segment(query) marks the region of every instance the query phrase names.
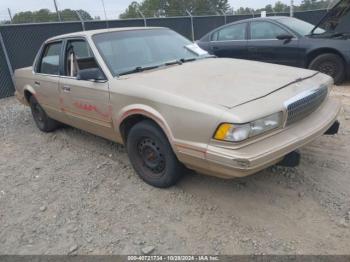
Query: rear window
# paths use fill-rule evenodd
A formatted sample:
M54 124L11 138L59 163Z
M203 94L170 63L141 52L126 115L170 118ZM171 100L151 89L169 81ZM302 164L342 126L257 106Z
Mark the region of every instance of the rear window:
M241 23L243 24L237 24L229 26L227 26L213 33L211 40L214 41L228 41L241 40L245 40L246 38L246 30L247 24L245 23Z
M283 19L279 19L278 21L291 29L299 34L304 36L310 34L313 29L315 26L311 24L301 20L294 18L281 18ZM315 32L315 33L320 34L326 32L322 29L318 28Z
M61 52L62 44L62 42L54 42L56 43L51 43L46 45L42 54L41 59L39 63L37 72L40 73L54 75L59 75L59 60Z

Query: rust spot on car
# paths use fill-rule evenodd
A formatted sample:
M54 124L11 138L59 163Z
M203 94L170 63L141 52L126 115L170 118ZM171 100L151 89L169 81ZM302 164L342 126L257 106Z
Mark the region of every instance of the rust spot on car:
M94 105L87 103L76 101L74 104L74 106L82 110L89 112L95 112L104 118L110 118L111 116L112 109L109 105L108 112L103 112L100 110Z

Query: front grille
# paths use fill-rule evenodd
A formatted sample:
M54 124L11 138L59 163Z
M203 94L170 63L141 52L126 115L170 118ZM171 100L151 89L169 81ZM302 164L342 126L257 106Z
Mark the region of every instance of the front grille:
M328 94L328 87L324 85L324 87L311 91L302 94L286 102L287 113L288 115L286 125L290 125L306 117L319 108L326 98Z

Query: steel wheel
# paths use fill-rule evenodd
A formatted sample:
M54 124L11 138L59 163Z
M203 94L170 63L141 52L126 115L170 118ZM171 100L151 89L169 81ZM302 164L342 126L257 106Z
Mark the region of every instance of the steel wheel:
M145 120L134 125L129 132L127 136L127 151L131 162L137 174L147 183L153 186L161 188L166 188L175 185L182 176L185 170L183 165L178 160L172 149L170 144L162 130L153 122L149 120Z
M327 54L322 54L318 56L312 60L309 66L309 68L331 76L334 80L335 84L339 84L343 82L345 79L346 74L344 61L343 60L340 56L336 54L329 53Z
M149 174L153 176L161 176L165 169L166 165L166 160L157 142L150 138L145 137L140 140L137 147L138 147L139 157L146 172L147 170Z

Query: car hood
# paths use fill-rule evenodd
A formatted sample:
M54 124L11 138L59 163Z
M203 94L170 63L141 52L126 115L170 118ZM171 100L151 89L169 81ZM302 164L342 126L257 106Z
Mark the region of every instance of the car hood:
M327 32L338 33L350 33L350 0L340 0L333 8L329 10L326 14L315 27L311 32L311 33L315 32L317 28L321 28L327 31Z
M289 85L307 78L314 76L318 72L303 69L246 60L219 58L211 58L168 67L160 69L124 76L120 79L126 80L129 86L143 86L165 92L210 104L231 108L268 95Z

